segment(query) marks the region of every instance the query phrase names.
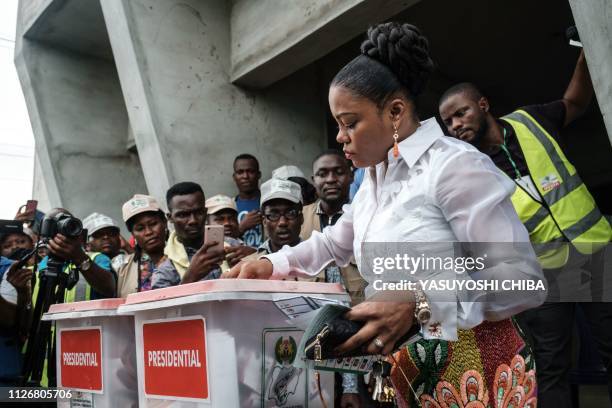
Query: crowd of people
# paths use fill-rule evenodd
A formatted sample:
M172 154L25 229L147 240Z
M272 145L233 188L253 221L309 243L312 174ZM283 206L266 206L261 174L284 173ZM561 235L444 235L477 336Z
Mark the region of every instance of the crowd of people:
M544 297L483 302L468 298L444 303L428 302L428 291L414 291L396 302L375 302L366 292L367 283L359 273L362 243L428 241L566 243L544 253L527 251L510 260L499 258L499 263L512 263L517 277L551 277L571 260L594 256L612 237L612 229L556 141L565 126L580 117L594 97L583 53L563 98L552 103L524 107L499 119L490 114L489 101L475 85L461 82L440 97L439 114L444 130L436 119L418 120L415 99L422 91L433 68L426 39L415 26L390 22L371 28L358 56L338 73L330 85L329 106L339 126L337 140L344 150L325 150L313 159L310 179L291 163L275 170L263 184L257 157L242 153L233 160L233 179L238 193L233 197L221 194L206 198L201 184L180 181L166 192L166 213L156 198L139 192L122 205L122 221L130 236L122 236L119 222L97 211L82 219L86 236L54 235L25 266L14 261L20 249L33 251L39 239L35 213L21 210L15 218L25 223L23 231L0 236L0 289L1 385L15 384L21 372L21 348L27 337L31 311L37 299L36 275L45 269L49 255L63 260L65 269L78 269L81 278L63 297L66 302L125 296L133 293L217 278L274 278L339 283L347 290L354 307L346 317L365 322L364 328L339 348L346 351L359 347L370 353L392 354L395 342L415 324L421 325L423 339L399 351L396 358L401 369L390 373L400 405L409 406L416 398L433 406L465 406L471 401L498 406L568 407L571 330L576 304L544 302ZM612 306L602 302L583 304L609 378L612 374ZM343 374L338 398L343 407L368 406L360 378ZM215 242L205 241L205 225L223 225L223 251ZM70 214L69 209L55 208L44 215ZM53 384L50 372L41 385ZM599 243L584 250L579 243ZM519 324L530 341L515 327Z

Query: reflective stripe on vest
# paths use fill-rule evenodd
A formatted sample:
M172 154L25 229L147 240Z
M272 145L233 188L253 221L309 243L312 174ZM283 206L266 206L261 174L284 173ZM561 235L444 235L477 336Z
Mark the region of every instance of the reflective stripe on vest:
M578 175L574 167L567 159L554 139L526 111L518 110L502 118L512 126L516 134L528 168L536 187L549 209L533 199L518 186L512 197L512 201L519 216L529 231L532 243L545 243L557 241L563 236L575 246L581 253L592 254L612 239L612 227L599 211L594 200Z
M66 291L64 298L64 303L69 303L88 300L91 300L91 294L92 290L91 287L85 278L83 277L81 273L77 282L75 286L71 289ZM96 257L102 253L100 252L88 252L87 254L93 263ZM70 268L74 268L74 265L70 264L66 267L65 271L68 272L66 269Z

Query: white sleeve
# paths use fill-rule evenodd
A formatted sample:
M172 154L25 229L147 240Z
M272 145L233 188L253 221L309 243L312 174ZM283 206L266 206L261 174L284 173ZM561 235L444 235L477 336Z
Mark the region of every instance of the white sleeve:
M343 214L333 226L325 228L323 232L314 231L309 239L293 247L284 246L280 251L264 256L273 263L273 272L272 279L281 279L290 275L295 276L314 276L333 260L338 266L346 266L350 261L353 254L353 216L351 205L347 204L343 208Z
M505 279L518 280L544 280L543 274L529 240L528 232L519 219L510 199L516 186L508 177L498 170L488 156L476 151L461 151L450 158L440 170L439 175L432 183L436 202L448 221L458 241L465 243L473 243L479 253L487 255L484 269L472 271L464 279L476 280L501 281ZM491 321L502 320L522 311L540 305L546 297L546 291L535 292L526 297L500 288L500 291L462 291L457 294L456 302L448 302L434 307L440 309L443 332L441 338L456 339L456 328L468 329L476 326L486 320ZM432 306L432 319L430 323L435 320L436 312ZM425 329L425 338L432 338Z

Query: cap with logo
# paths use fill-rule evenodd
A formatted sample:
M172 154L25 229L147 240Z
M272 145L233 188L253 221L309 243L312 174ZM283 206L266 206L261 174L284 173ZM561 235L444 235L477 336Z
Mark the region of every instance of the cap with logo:
M262 184L260 188L261 192L261 207L267 202L274 199L284 199L296 203L303 203L301 189L300 185L292 181L275 178L272 178Z
M140 194L136 194L130 199L125 203L123 204L122 211L123 220L127 223L130 219L139 214L146 212L163 212L159 204L155 198L151 196L147 195Z
M119 227L115 221L110 217L106 215L100 213L94 212L86 217L83 221L83 228L87 229L88 237L90 237L96 232L104 228L111 227L115 228L119 231Z
M291 165L284 165L272 171L272 179L281 179L286 180L291 177L298 177L306 179L304 174L297 166Z
M230 209L238 213L237 208L235 201L230 197L222 194L218 194L206 200L205 205L207 209L208 214L213 214L225 209Z

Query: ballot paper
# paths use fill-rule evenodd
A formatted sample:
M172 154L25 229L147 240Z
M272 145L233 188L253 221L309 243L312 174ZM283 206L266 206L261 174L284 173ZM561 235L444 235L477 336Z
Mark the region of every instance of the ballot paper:
M295 319L305 314L318 309L327 304L341 304L338 300L304 296L302 296L292 298L279 300L274 302L277 308L290 319Z

